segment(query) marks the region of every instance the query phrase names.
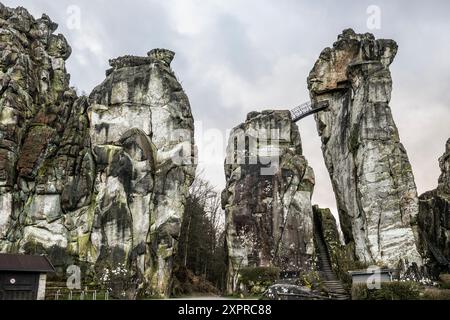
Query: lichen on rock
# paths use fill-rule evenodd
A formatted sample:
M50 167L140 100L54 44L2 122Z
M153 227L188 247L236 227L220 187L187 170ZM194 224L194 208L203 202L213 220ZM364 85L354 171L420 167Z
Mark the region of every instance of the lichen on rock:
M298 128L292 121L289 111L265 111L261 113L253 112L248 115L246 122L233 129L230 136L225 167L227 184L222 196L222 205L226 212L226 236L229 266L227 288L229 292L236 292L239 281L239 270L250 267L277 267L283 271L309 269L312 265L314 251L313 236L313 224L311 198L314 186L314 174L302 153L301 141Z
M371 34L357 34L349 28L341 34L332 48L326 48L321 54L310 74L308 84L312 100L317 101L328 100L330 106L327 110L316 115L317 128L322 140L322 150L336 196L340 220L346 243L354 245L356 258L361 262L370 264L375 263L392 267L397 267L400 261L421 264L421 258L416 248L417 230L418 198L412 170L404 147L400 142L398 131L394 122L389 104L391 98L392 82L389 67L397 52L397 44L392 40L377 39Z
M109 237L111 242L107 247L122 247L123 259L131 256L135 257L138 270L150 284L149 295L167 295L171 277L173 257L180 228L183 210L189 187L195 174L194 150L192 145L193 121L188 100L170 67L170 59L165 59L165 52L173 58L173 52L159 49L156 57L137 57L127 56L118 58L111 61L112 70L104 82L91 92L88 113L90 121L90 134L93 152L98 168L96 183L97 189L97 207L98 215L112 221L107 223L113 235L122 222L122 234ZM97 236L103 238L103 233Z
M65 68L65 61L70 57L71 49L63 35L54 35L57 25L45 15L35 20L24 8L10 9L0 4L0 66L0 252L47 253L62 274L69 263L86 263L99 274L104 269L124 264L131 270L142 294L164 296L168 295L172 271L172 262L189 187L195 174L194 126L189 101L170 66L175 53L164 49L151 50L147 57L126 56L111 60L111 67L104 82L94 89L89 97L77 97L76 91L68 86L70 77Z
M352 283L348 272L352 270L358 270L361 268L366 267L357 262L355 257L353 244L342 244L339 232L339 227L330 209L323 209L316 205L313 206L314 224L314 229L315 237L320 237L320 241L325 245L326 253L329 259L332 270L337 277L345 283Z
M424 254L429 260L427 264L430 268L430 271L433 276L437 276L441 272L449 272L450 264L450 139L447 140L445 152L439 160L441 172L438 183L438 187L434 190L425 193L420 196L419 209L419 217L418 219L421 244L421 249Z

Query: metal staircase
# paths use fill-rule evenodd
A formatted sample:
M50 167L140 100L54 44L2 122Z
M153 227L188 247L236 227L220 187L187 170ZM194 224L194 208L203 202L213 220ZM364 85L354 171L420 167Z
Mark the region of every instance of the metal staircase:
M327 101L323 101L315 103L311 102L307 102L300 105L291 110L292 121L297 122L302 119L309 116L324 110L328 108L329 106L329 102Z

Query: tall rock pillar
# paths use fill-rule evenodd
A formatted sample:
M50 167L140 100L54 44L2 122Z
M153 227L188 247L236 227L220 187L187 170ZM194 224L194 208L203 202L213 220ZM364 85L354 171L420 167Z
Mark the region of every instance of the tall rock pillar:
M322 141L322 150L335 193L341 224L346 242L354 245L356 258L362 262L396 267L400 261L421 264L421 258L416 247L416 222L418 211L418 198L412 170L404 147L400 142L398 131L394 122L389 104L391 98L392 82L389 67L397 52L397 44L391 40L376 40L372 34L357 34L352 30L345 30L331 48L324 49L311 72L308 81L309 90L313 101L329 100L330 108L316 115L317 128Z
M240 269L248 267L277 267L285 271L309 270L312 265L312 256L314 252L313 235L313 217L311 199L314 186L314 174L302 153L301 139L298 128L292 121L289 111L265 111L261 113L253 112L248 115L246 122L233 129L230 136L225 167L227 184L222 196L222 205L226 212L226 240L228 251L228 279L227 288L229 292L236 292Z

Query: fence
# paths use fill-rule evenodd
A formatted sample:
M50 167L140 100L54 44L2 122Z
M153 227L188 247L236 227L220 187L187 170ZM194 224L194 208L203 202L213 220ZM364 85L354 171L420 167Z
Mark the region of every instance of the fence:
M60 287L58 288L48 288L46 291L46 300L95 300L110 300L110 294L108 290L102 290L90 289L86 288L83 290L72 290L65 288Z

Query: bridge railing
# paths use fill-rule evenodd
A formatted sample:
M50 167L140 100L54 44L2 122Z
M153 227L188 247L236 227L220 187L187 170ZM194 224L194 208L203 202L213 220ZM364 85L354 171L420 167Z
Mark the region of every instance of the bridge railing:
M311 102L307 102L300 105L291 110L291 113L292 119L295 123L296 122L308 116L319 112L328 108L329 106L329 102L327 101L320 101L322 102L315 103Z

